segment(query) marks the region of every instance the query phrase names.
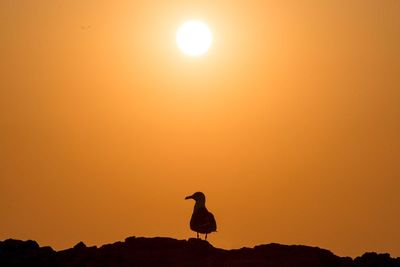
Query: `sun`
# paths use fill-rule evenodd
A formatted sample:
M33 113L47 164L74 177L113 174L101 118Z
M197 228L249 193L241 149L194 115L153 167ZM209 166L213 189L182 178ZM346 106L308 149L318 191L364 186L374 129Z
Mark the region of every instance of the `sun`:
M211 31L208 26L204 22L196 20L191 20L186 22L179 27L177 31L176 37L176 41L179 48L184 54L194 57L200 56L204 54L209 50L211 46L213 41L213 37Z

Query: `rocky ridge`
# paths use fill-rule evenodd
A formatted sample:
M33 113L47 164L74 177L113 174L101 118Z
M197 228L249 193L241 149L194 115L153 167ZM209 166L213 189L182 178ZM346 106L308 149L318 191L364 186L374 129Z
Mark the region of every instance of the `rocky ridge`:
M40 247L37 242L31 240L25 241L10 239L0 242L0 266L6 267L19 266L59 266L63 267L96 266L102 267L111 266L203 266L240 266L299 267L400 267L400 258L393 258L388 254L367 253L354 259L347 257L340 257L327 250L316 247L293 245L269 244L256 246L252 248L245 248L230 250L216 248L206 241L197 239L181 240L159 237L155 238L129 237L122 242L118 242L97 247L87 247L82 241L72 248L60 251L56 251L49 247Z

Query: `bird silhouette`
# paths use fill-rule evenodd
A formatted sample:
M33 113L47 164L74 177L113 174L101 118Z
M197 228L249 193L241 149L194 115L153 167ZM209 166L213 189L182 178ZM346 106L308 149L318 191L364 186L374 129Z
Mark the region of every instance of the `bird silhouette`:
M199 238L199 233L205 234L205 240L207 240L207 236L209 233L216 232L217 228L216 221L213 214L207 210L205 205L206 199L204 193L200 192L197 192L192 195L185 198L185 200L190 199L195 200L195 204L190 222L190 229L197 233L197 238Z

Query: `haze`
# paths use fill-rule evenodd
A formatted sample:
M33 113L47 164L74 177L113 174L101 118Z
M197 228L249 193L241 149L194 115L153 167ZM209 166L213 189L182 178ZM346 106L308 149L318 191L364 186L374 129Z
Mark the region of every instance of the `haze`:
M356 256L366 251L388 252L400 257L400 166L399 162L400 140L400 2L396 0L305 1L113 1L1 0L0 5L0 238L36 239L40 244L62 249L83 241L90 245L114 242L129 236L166 236L183 239L196 236L188 226L193 206L183 198L197 191L206 192L208 208L216 215L219 232L209 236L209 241L216 247L235 248L266 243L302 244L324 247L340 255ZM185 20L202 19L213 29L213 48L203 57L194 59L183 55L174 43L176 30Z

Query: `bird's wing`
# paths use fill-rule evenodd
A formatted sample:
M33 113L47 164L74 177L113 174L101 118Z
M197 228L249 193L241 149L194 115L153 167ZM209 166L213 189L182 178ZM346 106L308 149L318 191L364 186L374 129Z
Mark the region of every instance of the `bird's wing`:
M216 221L214 215L210 212L208 212L209 219L208 220L210 224L210 228L211 226L212 231L216 231L217 229Z
M214 217L212 213L211 213L205 208L204 208L197 210L193 215L191 223L193 227L201 232L211 232L216 231L216 222Z

